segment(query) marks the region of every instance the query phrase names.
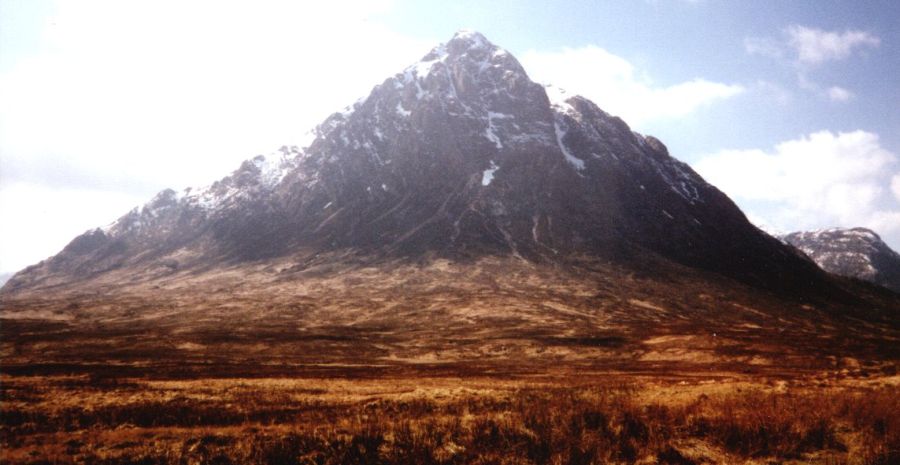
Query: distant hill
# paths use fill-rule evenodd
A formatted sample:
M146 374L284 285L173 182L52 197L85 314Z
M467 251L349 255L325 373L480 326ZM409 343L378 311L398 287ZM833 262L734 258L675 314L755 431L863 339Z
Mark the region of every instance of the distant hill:
M900 293L900 255L881 240L880 236L870 229L862 228L854 228L848 229L834 228L816 231L796 232L782 236L783 240L803 251L826 271L843 276L852 277L872 282Z

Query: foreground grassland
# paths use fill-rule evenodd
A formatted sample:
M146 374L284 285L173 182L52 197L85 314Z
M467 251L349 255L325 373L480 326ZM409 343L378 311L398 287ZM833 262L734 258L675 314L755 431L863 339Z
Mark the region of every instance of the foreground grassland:
M857 377L828 371L803 380L779 378L749 380L736 375L697 374L659 379L596 373L547 373L542 376L510 376L433 377L426 374L380 377L375 369L370 377L288 378L238 378L162 380L90 376L5 376L2 380L2 463L169 464L377 464L555 464L652 463L671 464L731 463L900 464L900 376L880 373Z
M189 270L140 277L112 272L91 283L29 294L0 295L0 464L637 464L900 464L900 296L853 282L835 282L835 296L781 296L701 272L661 262L645 269L591 261L577 269L494 257L476 261L336 265L334 257L296 269L289 262L194 273Z

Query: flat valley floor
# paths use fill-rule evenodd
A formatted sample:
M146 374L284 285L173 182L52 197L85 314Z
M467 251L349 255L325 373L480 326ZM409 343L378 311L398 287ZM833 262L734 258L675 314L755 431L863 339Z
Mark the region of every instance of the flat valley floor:
M86 375L3 376L2 462L9 464L79 463L190 464L457 463L535 464L648 463L689 464L710 463L897 464L900 439L900 375L841 370L793 377L752 377L724 372L690 372L649 375L553 370L531 375L431 374L427 367L385 376L376 368L347 370L334 366L330 376L304 374L302 368L281 377L160 379Z
M5 297L0 315L0 461L4 464L545 464L900 464L900 332L894 298L870 289L872 305L856 311L764 294L726 281L682 273L643 275L602 265L581 273L488 260L463 266L439 262L372 269L286 271L237 269L217 275L175 276L132 286L129 292L94 291Z

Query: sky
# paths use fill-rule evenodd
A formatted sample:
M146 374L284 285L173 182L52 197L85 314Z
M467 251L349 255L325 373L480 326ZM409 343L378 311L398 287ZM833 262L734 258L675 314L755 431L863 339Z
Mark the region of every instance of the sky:
M304 141L304 134L330 114L368 94L372 87L417 60L460 29L476 30L518 58L532 78L589 98L607 111L623 118L633 129L662 139L672 155L692 165L703 177L729 195L756 225L774 233L804 229L865 226L876 231L896 250L900 245L900 1L731 1L727 0L441 1L402 0L248 1L0 0L0 273L15 271L54 255L79 233L111 222L163 189L205 185L230 173L244 160Z

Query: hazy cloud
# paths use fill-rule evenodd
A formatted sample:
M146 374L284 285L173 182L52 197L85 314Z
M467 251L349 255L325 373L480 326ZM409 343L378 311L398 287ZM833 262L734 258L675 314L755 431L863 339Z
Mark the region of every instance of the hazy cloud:
M683 4L692 5L698 5L705 4L707 0L668 0L668 3L679 3ZM647 3L651 5L658 5L663 3L667 3L665 0L643 0Z
M843 60L849 57L857 50L880 46L880 38L866 31L852 30L841 32L826 31L799 25L791 25L784 29L780 38L764 37L750 37L744 39L744 49L749 54L770 57L796 69L799 87L834 102L848 102L854 97L853 92L841 86L821 86L808 76L814 68L826 62Z
M900 202L900 172L892 177L891 182L891 189L895 198Z
M806 64L814 65L829 61L841 60L850 56L854 49L859 49L867 47L877 47L880 43L880 39L867 31L849 30L842 32L834 32L797 25L792 25L785 30L788 45L793 49L799 62Z
M848 101L853 97L853 93L848 90L838 86L832 86L827 90L827 94L830 100L837 102L844 102Z
M299 141L305 132L332 112L369 93L373 85L424 55L437 40L417 40L394 32L369 19L391 5L387 3L358 0L326 2L265 1L250 3L207 1L122 2L108 1L57 2L55 16L46 23L40 48L26 60L20 60L0 75L0 228L0 270L16 270L54 253L76 234L111 221L166 186L177 189L212 182L237 168L241 161Z
M63 176L83 187L97 187L83 175L84 171L106 179L132 180L137 184L159 184L177 188L211 181L235 168L241 160L296 142L303 133L331 113L367 94L375 83L425 54L432 44L401 36L366 19L384 6L376 2L348 1L323 3L287 2L234 3L230 2L97 2L60 3L57 15L46 28L42 52L0 76L0 144L5 176L42 172L44 166L55 166L56 173L46 183L56 186Z
M740 85L714 82L699 78L671 85L659 85L626 60L595 45L574 49L568 48L555 52L528 51L522 57L522 63L533 79L566 89L569 93L582 95L592 100L606 111L621 117L630 124L637 126L646 121L683 117L706 105L738 95L746 89Z
M776 229L784 231L835 226L867 226L892 239L894 243L900 242L900 208L897 201L900 196L900 173L891 177L891 173L897 173L898 156L880 146L878 135L863 131L833 133L828 131L820 131L798 139L782 142L769 151L757 149L741 150L724 150L701 158L694 166L709 181L731 196L748 211L749 215ZM894 196L889 193L893 188Z
M795 99L794 94L789 90L783 86L775 82L764 80L759 80L751 87L751 91L756 92L768 101L773 101L779 105L786 106L792 103Z
M56 188L38 184L4 182L0 187L0 210L4 223L0 230L0 271L15 271L37 262L59 251L73 238L89 229L105 225L116 219L147 199L141 196L114 191L76 188Z
M745 51L749 54L766 56L776 58L780 58L784 56L784 47L782 43L774 39L770 38L748 37L743 40Z

